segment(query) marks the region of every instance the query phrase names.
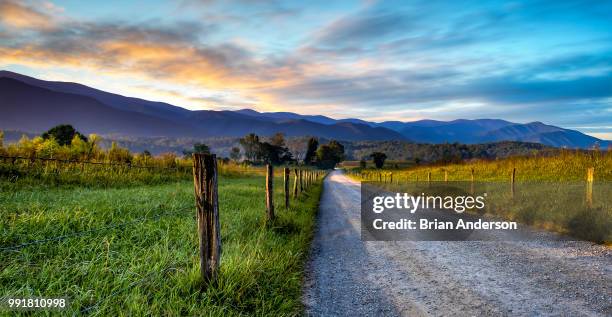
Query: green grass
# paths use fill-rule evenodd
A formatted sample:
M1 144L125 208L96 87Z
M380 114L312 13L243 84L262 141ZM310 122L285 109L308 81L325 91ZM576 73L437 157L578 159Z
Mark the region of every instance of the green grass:
M303 266L311 239L321 186L315 185L297 199L291 199L292 207L287 211L282 205L282 179L276 178L275 198L277 221L265 225L264 177L251 175L247 177L221 177L219 181L219 199L222 242L221 268L217 284L200 293L199 266L192 181L186 180L160 184L111 187L88 187L3 183L0 187L0 249L35 240L75 233L131 221L135 222L122 227L89 233L56 241L28 246L16 251L0 250L0 296L67 296L71 299L70 314L85 310L92 315L132 316L137 315L195 315L218 316L247 315L299 315L302 311L300 300Z
M552 156L518 157L489 161L480 160L458 164L418 166L401 170L348 169L349 175L359 180L378 181L379 177L386 184L392 179L394 184L399 185L397 191L408 191L411 185L426 184L428 174L431 173L431 180L440 184L447 172L448 182L453 182L454 186L463 186L466 193L470 191L471 170L474 170L475 192L487 192L487 215L520 222L528 225L569 235L576 238L606 244L612 243L612 175L612 153L564 151L558 155ZM586 173L589 167L594 167L593 202L591 206L586 205ZM510 196L510 174L516 168L515 197Z
M431 180L436 181L444 180L445 171L449 181L469 181L471 177L471 170L474 170L475 181L505 181L509 180L512 169L516 167L516 181L578 181L586 179L586 169L593 166L595 170L595 180L603 180L608 181L612 180L612 153L593 152L589 153L576 152L567 150L556 156L515 157L497 160L479 160L457 164L437 165L424 165L398 170L387 170L367 169L363 171L371 174L372 178L377 178L378 173L388 174L393 173L394 180L405 181L426 180L428 173L431 173ZM354 171L361 171L359 168Z

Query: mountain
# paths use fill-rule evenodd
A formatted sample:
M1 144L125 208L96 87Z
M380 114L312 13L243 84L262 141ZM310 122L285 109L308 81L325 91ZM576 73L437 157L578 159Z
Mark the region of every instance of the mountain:
M337 120L321 115L301 115L296 113L288 112L258 112L254 110L250 109L242 109L234 112L259 118L270 119L280 122L291 120L304 120L308 121L322 124L331 125L337 123Z
M189 129L174 122L140 113L119 110L108 106L91 97L59 92L39 87L32 86L14 79L4 77L0 79L0 90L2 114L0 118L0 128L36 132L42 132L58 124L67 123L73 124L77 129L85 133L94 133L107 134L118 133L137 136L179 136L189 133Z
M428 143L452 143L456 142L472 144L485 142L483 136L489 132L514 124L508 121L493 119L482 119L472 120L461 119L448 122L432 120L423 120L411 122L384 122L379 125L395 130L410 139ZM506 139L501 138L492 141L500 141Z
M230 111L192 111L165 104L111 94L81 85L69 83L40 81L29 77L3 71L0 75L0 97L3 116L0 116L0 129L6 129L36 132L42 132L57 124L70 123L84 133L112 134L128 136L151 136L196 137L204 138L226 136L243 136L248 133L254 133L265 136L280 132L290 136L298 136L309 135L331 139L348 140L406 140L401 134L388 129L359 124L339 122L334 124L324 124L303 120L274 120L256 117ZM116 102L112 107L105 102ZM25 78L28 83L21 80Z
M455 120L451 121L423 120L408 122L395 121L373 122L352 118L339 120L320 115L305 115L289 112L258 112L249 108L236 111L189 110L169 104L124 96L107 92L76 83L46 81L7 71L0 71L0 106L3 114L0 118L0 129L40 132L60 123L70 123L85 133L113 134L127 136L153 136L206 138L217 137L239 137L251 132L264 136L280 132L288 136L311 136L349 141L370 141L405 140L421 143L462 143L471 144L488 142L509 141L535 142L556 147L587 148L597 144L605 148L608 142L571 130L536 122L520 124L498 119Z
M501 139L513 141L523 141L541 143L557 147L586 148L598 143L602 146L607 146L607 142L581 133L573 130L565 129L545 124L541 122L533 122L525 124L512 124L499 129L488 132L483 138L484 141L491 141Z

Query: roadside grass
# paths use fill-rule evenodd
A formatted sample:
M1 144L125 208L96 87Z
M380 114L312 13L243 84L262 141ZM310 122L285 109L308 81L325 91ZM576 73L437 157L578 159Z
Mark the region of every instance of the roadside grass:
M478 160L455 164L437 165L420 165L409 168L389 170L366 169L362 172L380 173L393 173L394 180L405 181L425 181L429 172L433 181L443 181L446 171L449 181L469 181L471 177L471 170L474 170L475 181L509 181L512 169L516 167L516 181L581 181L586 179L586 169L592 166L595 170L595 180L612 181L612 152L596 152L586 153L567 150L562 152L558 155L552 156L511 157L506 159L490 160ZM363 170L357 168L353 171L359 172Z
M537 228L549 230L592 242L610 244L612 239L612 153L565 151L556 156L516 157L501 160L487 161L475 161L458 164L427 166L419 166L402 170L348 169L349 176L362 181L378 181L380 172L383 182L388 182L393 178L393 183L399 185L396 189L404 191L419 184L426 184L429 172L436 187L443 187L445 171L451 186L462 188L463 192L488 193L486 215L520 222ZM590 207L586 201L586 174L589 167L594 167L593 201ZM511 195L510 176L513 168L516 168L515 195ZM471 173L474 169L474 184L471 189Z
M201 292L192 180L182 180L163 184L108 187L83 187L67 186L3 183L0 190L0 295L17 297L38 296L50 297L67 296L71 301L68 314L88 313L95 316L154 315L176 316L181 315L229 316L250 315L300 315L302 311L300 298L303 267L309 247L322 184L315 184L297 199L291 199L291 207L286 211L283 205L282 178L275 177L276 222L265 224L265 177L253 175L240 177L232 173L231 177L221 176L219 182L219 198L222 245L221 267L217 284ZM17 250L2 249L20 244L80 232L84 234L26 246ZM126 225L90 232L94 230L118 224Z

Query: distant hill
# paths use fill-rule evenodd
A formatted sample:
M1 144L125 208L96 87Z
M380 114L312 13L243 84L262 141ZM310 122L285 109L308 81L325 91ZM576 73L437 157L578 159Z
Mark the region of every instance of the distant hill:
M108 106L91 97L67 93L58 92L30 85L14 79L4 77L0 79L0 90L2 113L0 117L0 127L4 129L40 132L59 124L68 123L72 124L79 130L85 133L94 133L107 134L118 133L137 136L178 136L189 133L189 129L171 121L140 113L119 110Z
M308 135L332 139L347 140L406 140L401 134L388 129L359 124L339 122L334 124L323 124L305 120L273 120L251 116L231 111L192 111L164 104L107 93L77 84L46 82L9 72L1 72L0 77L0 97L3 116L0 116L0 129L40 132L44 131L57 124L70 123L82 132L131 136L201 137L243 136L248 133L255 133L261 135L269 135L280 132L290 136L301 136ZM114 106L109 106L104 102L114 102ZM25 77L29 83L22 81Z
M290 136L309 136L350 141L410 141L420 143L459 143L472 144L488 142L511 141L534 142L556 147L587 148L597 144L605 148L608 142L571 130L548 125L538 122L520 124L497 119L456 120L452 121L421 120L411 122L389 121L377 123L354 118L338 120L320 115L305 115L289 112L259 112L249 109L234 111L214 111L208 110L192 111L165 103L133 98L107 92L76 83L46 81L7 71L0 71L0 104L3 114L0 118L0 129L40 132L60 123L69 123L86 133L92 132L125 136L186 137L204 138L219 137L236 137L251 133L269 135L280 132Z

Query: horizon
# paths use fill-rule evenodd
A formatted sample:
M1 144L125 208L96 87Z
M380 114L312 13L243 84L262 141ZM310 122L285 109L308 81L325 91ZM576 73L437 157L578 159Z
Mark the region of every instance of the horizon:
M336 119L356 118L372 122L495 118L517 123L540 122L578 131L605 140L612 140L612 34L612 22L607 18L612 12L612 4L544 1L533 3L492 1L467 3L413 1L409 3L348 2L324 3L319 1L305 8L293 3L244 3L190 0L149 3L145 13L137 4L118 2L101 4L64 1L23 1L1 0L0 8L0 68L44 80L74 82L112 93L167 103L190 110L237 110L246 108L262 112L292 112L307 115L322 115Z
M465 120L469 121L482 120L497 120L520 124L540 123L548 125L546 122L539 121L517 122L508 120L501 118L478 118L474 119L458 118L447 120L437 120L428 118L418 119L410 121L389 120L383 121L373 121L355 117L346 117L342 118L334 117L318 114L314 114L311 116L321 116L333 119L334 120L362 120L370 123L399 122L407 123L411 122L428 121L451 122ZM190 109L172 104L169 105L190 111L234 111L232 112L247 110L254 111L261 114L272 113L290 113L302 116L309 116L306 114L290 111L271 111L273 112L259 111L252 108L232 109L234 110L226 109ZM83 85L81 83L70 81L54 81L58 82ZM123 97L134 98L133 96L122 95L109 91L105 91L105 92L119 95ZM158 100L152 100L136 97L137 98L153 102L161 102ZM87 87L99 90L99 88L85 85ZM0 72L6 71L11 72L0 68ZM603 141L608 141L607 139L603 139L599 138ZM13 72L18 75L26 75ZM40 79L40 78L31 77L31 78ZM23 132L29 132L28 130Z
M475 121L479 120L504 121L514 124L529 124L538 123L546 125L551 125L545 122L539 121L517 122L508 120L501 118L476 118L474 119L458 118L446 120L438 120L426 118L409 121L388 120L384 121L372 121L361 118L351 117L340 118L322 115L313 114L312 116L321 116L333 119L334 120L361 120L370 123L380 124L386 122L401 122L406 123L424 121L434 121L450 123L456 121ZM243 111L254 111L261 114L272 113L289 113L304 116L309 116L298 112L283 111L263 112L252 108L232 109L190 109L182 107L178 105L169 104L169 105L190 111L230 111L234 112ZM598 138L603 141L612 141L612 139L608 139L595 136L588 133L583 133ZM57 82L83 85L80 83L69 81L55 81ZM130 98L131 96L122 95L111 91L105 91L105 92ZM152 102L160 102L156 100L149 100L140 98L140 99ZM85 85L87 87L99 90L98 88ZM0 73L4 71L11 72L6 70L0 69ZM25 75L13 72L14 74L25 76ZM31 131L20 131L25 132L31 133ZM306 119L298 119L301 120L308 120ZM565 127L559 127L566 129ZM358 124L362 123L356 122Z

